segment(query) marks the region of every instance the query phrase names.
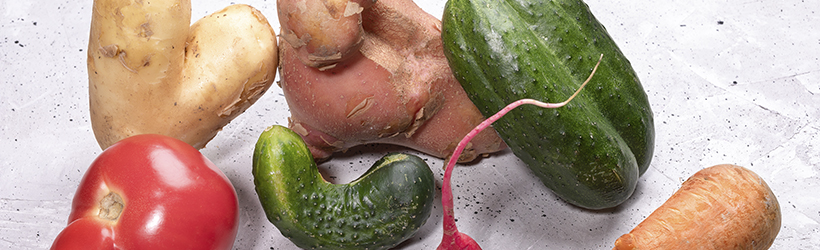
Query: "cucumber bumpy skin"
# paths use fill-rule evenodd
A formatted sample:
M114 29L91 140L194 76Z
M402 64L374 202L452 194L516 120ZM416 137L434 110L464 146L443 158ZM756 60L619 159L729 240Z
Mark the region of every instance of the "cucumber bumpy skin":
M563 108L550 110L532 106L517 108L496 122L494 127L511 149L540 179L549 188L566 201L584 208L599 209L617 206L630 197L636 186L638 177L648 169L654 146L654 128L652 112L646 95L632 67L601 24L594 17L585 3L579 0L449 0L445 7L442 27L445 55L457 79L462 85L470 98L485 116L490 116L511 102L524 98L530 98L545 102L553 102L566 99L581 85L603 53L603 61L585 91Z
M256 145L253 157L253 175L257 194L269 221L277 227L281 233L299 247L306 249L387 249L395 246L413 235L426 221L431 214L435 188L434 176L426 163L417 156L398 153L388 154L379 160L359 178L347 184L332 184L323 179L311 154L301 137L286 127L275 125L263 132Z

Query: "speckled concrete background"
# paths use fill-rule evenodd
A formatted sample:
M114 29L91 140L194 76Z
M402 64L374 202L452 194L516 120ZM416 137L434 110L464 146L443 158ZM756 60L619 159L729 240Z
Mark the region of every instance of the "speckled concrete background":
M455 170L456 213L461 230L473 236L486 249L609 249L617 237L627 232L660 205L695 171L715 164L732 163L752 169L770 184L781 204L784 223L772 249L817 249L820 239L820 96L820 4L799 0L763 1L742 0L714 1L693 0L625 1L586 1L632 63L645 86L654 112L657 132L655 153L650 169L641 179L633 198L615 209L593 212L569 206L543 187L511 153L505 152ZM100 152L92 133L88 113L86 55L92 1L0 1L0 149L0 249L45 249L65 225L71 200L84 171ZM263 129L271 124L286 124L287 108L280 89L274 87L256 104L230 124L202 152L227 174L240 194L241 225L234 249L295 249L265 218L255 194L250 172L253 144ZM396 147L364 146L339 156L322 167L338 182L351 181L368 167L385 151L404 150ZM234 3L248 3L262 11L277 28L275 0L218 1L193 1L195 19ZM400 249L433 249L441 238L441 208L437 199L436 210L422 230ZM417 0L418 5L440 18L445 0ZM440 180L442 161L431 157L425 157Z

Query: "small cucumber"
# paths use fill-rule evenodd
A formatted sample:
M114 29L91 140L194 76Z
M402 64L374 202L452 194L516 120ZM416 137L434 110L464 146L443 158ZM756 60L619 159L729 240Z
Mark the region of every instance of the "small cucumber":
M616 206L626 200L634 191L638 178L649 167L654 147L654 128L652 112L646 95L636 74L627 60L601 24L594 17L585 3L580 0L448 0L443 17L442 37L446 56L455 75L471 99L485 116L490 116L510 103L523 98L530 98L546 102L561 102L570 96L586 79L602 54L603 58L600 66L585 90L565 107L557 109L544 109L533 106L521 107L512 111L495 123L494 127L516 155L539 177L544 184L565 200L580 207L598 209Z
M379 160L359 178L347 184L332 184L322 178L309 150L299 135L283 126L272 126L262 133L255 147L252 170L257 194L269 221L277 227L282 234L303 249L388 249L411 237L426 221L431 214L435 188L434 176L426 163L417 156L398 153L388 154Z

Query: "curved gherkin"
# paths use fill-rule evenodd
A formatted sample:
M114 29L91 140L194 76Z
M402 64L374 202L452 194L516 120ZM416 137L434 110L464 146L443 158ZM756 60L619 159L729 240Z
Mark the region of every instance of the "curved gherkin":
M255 147L253 159L253 175L257 194L269 221L277 227L281 233L299 247L306 249L390 249L410 237L426 222L432 211L435 188L433 173L421 158L409 154L391 153L381 158L359 178L347 184L332 184L322 178L307 146L299 135L287 128L280 126L273 126L262 133Z

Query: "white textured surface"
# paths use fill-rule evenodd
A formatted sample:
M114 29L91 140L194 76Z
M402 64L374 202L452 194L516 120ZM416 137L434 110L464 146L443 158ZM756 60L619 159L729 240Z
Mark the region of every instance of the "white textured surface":
M455 171L456 214L461 230L477 239L484 249L610 249L616 237L627 232L662 203L696 170L720 163L734 163L754 170L770 184L782 206L783 225L772 249L816 249L820 244L820 103L820 7L812 0L746 1L662 0L658 1L586 1L632 63L646 89L655 115L656 149L650 169L641 179L633 198L615 209L592 212L569 206L544 188L511 153L503 153ZM86 55L92 1L36 1L14 0L0 2L0 145L0 249L46 249L65 225L74 191L87 167L100 152L92 132L88 113ZM273 124L286 124L287 108L280 89L273 87L259 102L230 124L202 152L228 175L240 196L241 225L234 249L294 249L265 218L254 191L250 172L252 147L262 129ZM349 152L322 166L340 183L354 179L386 151L403 149L390 147L383 149L370 146ZM437 199L434 213L419 233L399 248L408 249L434 249L441 237L441 208ZM210 0L193 2L195 19L234 3L248 3L261 10L277 28L275 1L250 0L234 2ZM445 0L417 0L418 5L440 18ZM442 160L425 156L440 181Z

